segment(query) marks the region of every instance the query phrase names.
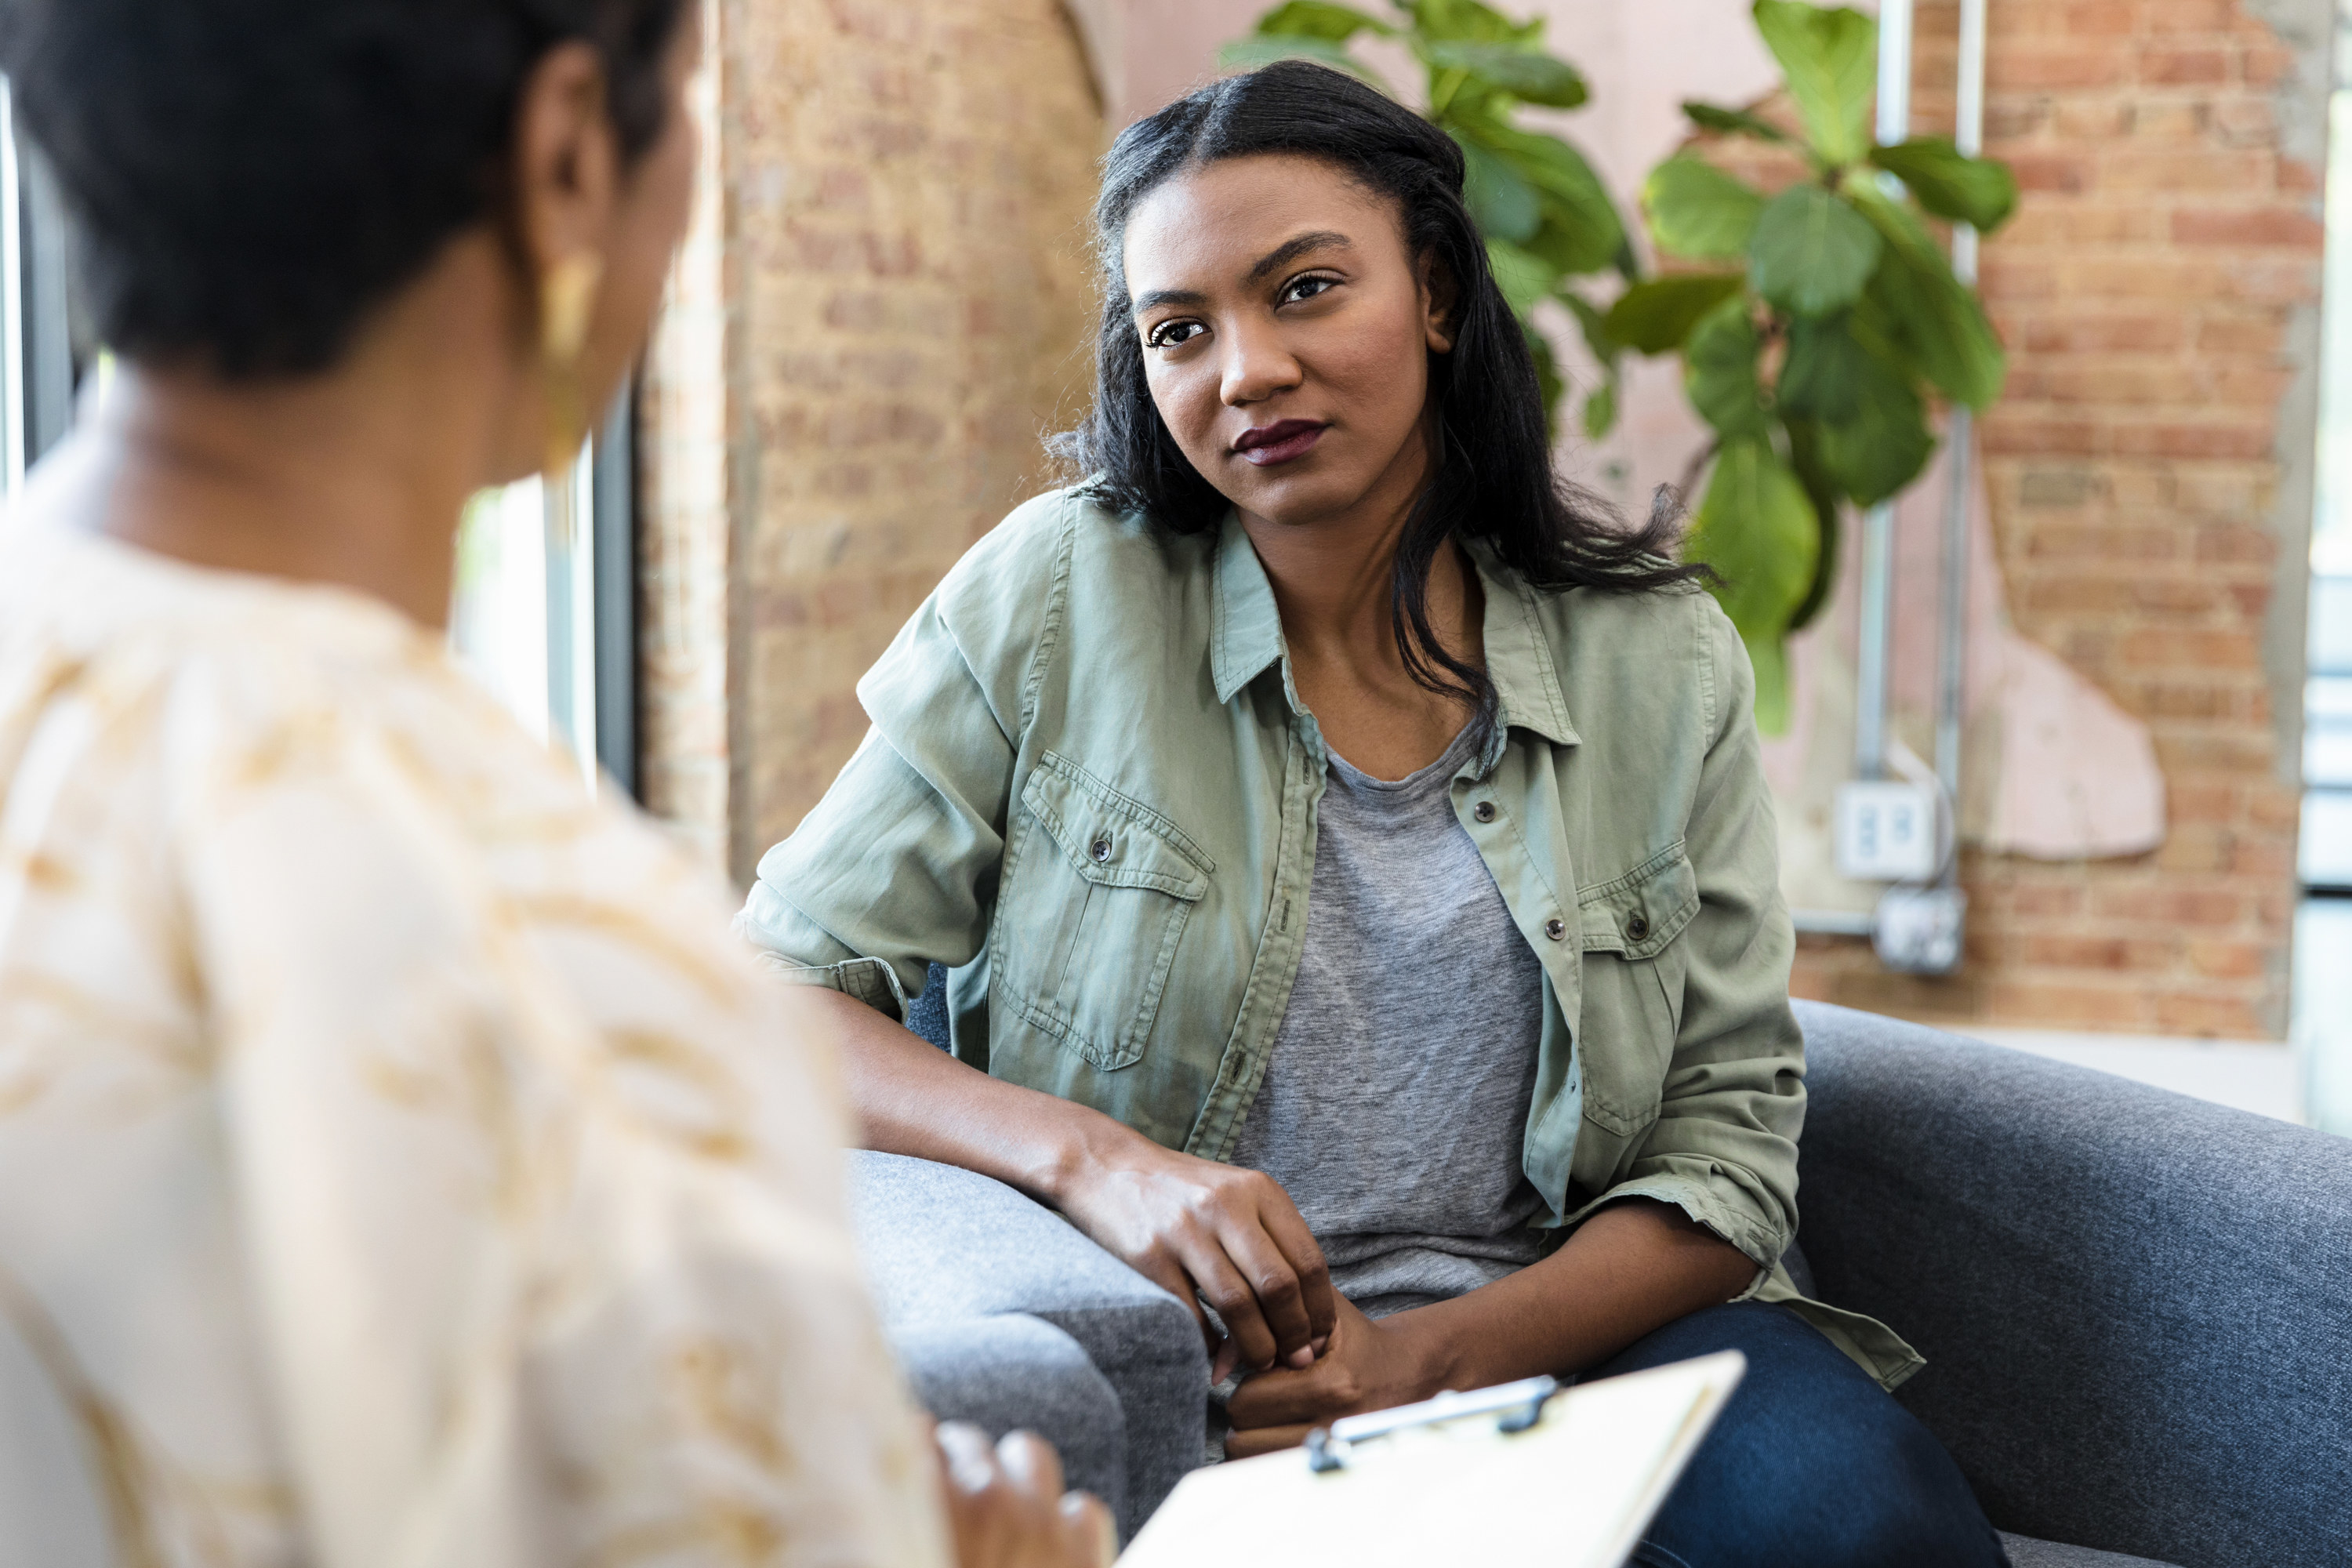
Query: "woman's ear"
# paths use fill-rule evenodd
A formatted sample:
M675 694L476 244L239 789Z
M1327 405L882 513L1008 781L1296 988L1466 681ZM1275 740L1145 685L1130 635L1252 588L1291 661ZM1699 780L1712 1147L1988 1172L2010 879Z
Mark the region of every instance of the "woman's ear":
M541 279L583 254L603 258L621 193L620 154L606 111L606 86L603 64L592 46L575 39L549 50L526 79L517 115L517 135L508 180L513 192L513 228L521 260L531 277Z
M1421 258L1419 284L1424 315L1424 338L1430 353L1451 353L1457 337L1461 293L1451 270L1441 262L1433 250Z

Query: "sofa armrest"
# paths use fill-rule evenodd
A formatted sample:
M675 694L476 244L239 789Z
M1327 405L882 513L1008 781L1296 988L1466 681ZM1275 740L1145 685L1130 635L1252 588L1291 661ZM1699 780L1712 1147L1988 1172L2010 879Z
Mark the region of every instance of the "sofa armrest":
M1953 1451L1996 1524L2007 1530L2186 1563L2262 1563L2267 1568L2339 1563L2352 1529L2352 1142L2081 1068L1846 1009L1801 1003L1811 1103L1801 1144L1801 1236L1824 1300L1884 1319L1928 1359L1900 1395Z
M1056 1215L1003 1184L960 1168L895 1155L863 1151L851 1155L850 1212L885 1331L899 1344L919 1329L931 1346L952 1342L957 1326L1015 1314L1034 1318L1069 1337L1115 1394L1123 1421L1126 1485L1119 1514L1123 1535L1138 1527L1203 1455L1209 1364L1201 1334L1188 1307L1100 1248Z
M1035 1432L1052 1441L1062 1457L1066 1485L1097 1495L1121 1523L1123 1539L1133 1532L1127 1521L1128 1470L1124 1417L1117 1394L1076 1342L1058 1329L1027 1314L1003 1314L982 1318L901 1322L885 1331L919 1405L940 1420L971 1422L996 1438L1016 1429Z

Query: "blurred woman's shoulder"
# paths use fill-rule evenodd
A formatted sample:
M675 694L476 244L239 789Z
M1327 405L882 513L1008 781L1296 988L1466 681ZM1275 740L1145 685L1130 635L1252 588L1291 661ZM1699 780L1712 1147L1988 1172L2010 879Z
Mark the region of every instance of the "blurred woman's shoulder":
M574 762L532 736L458 667L443 636L359 592L196 567L103 538L31 524L0 540L0 796L18 795L17 833L70 853L118 856L134 837L163 865L200 856L226 825L275 811L288 837L300 831L288 813L307 811L365 823L373 843L403 847L384 865L404 865L412 881L474 882L488 900L513 904L606 884L664 905L668 920L702 920L719 951L730 900L718 871L697 865L639 813L597 798Z

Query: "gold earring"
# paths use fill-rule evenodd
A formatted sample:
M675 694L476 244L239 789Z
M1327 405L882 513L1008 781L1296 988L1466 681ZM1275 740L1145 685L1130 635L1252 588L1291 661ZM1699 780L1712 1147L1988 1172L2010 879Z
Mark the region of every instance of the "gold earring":
M546 472L551 480L559 477L574 462L587 436L588 414L579 373L604 268L603 258L584 251L558 262L540 279L541 351L546 386L548 429Z

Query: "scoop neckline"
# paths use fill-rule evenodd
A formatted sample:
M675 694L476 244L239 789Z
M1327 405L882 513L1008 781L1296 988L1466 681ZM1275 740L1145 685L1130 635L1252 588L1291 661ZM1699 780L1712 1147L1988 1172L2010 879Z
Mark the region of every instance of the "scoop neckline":
M1467 721L1437 759L1401 779L1384 780L1362 771L1335 750L1327 748L1327 756L1332 770L1341 773L1350 788L1402 795L1428 784L1441 773L1450 778L1465 763L1474 723Z

